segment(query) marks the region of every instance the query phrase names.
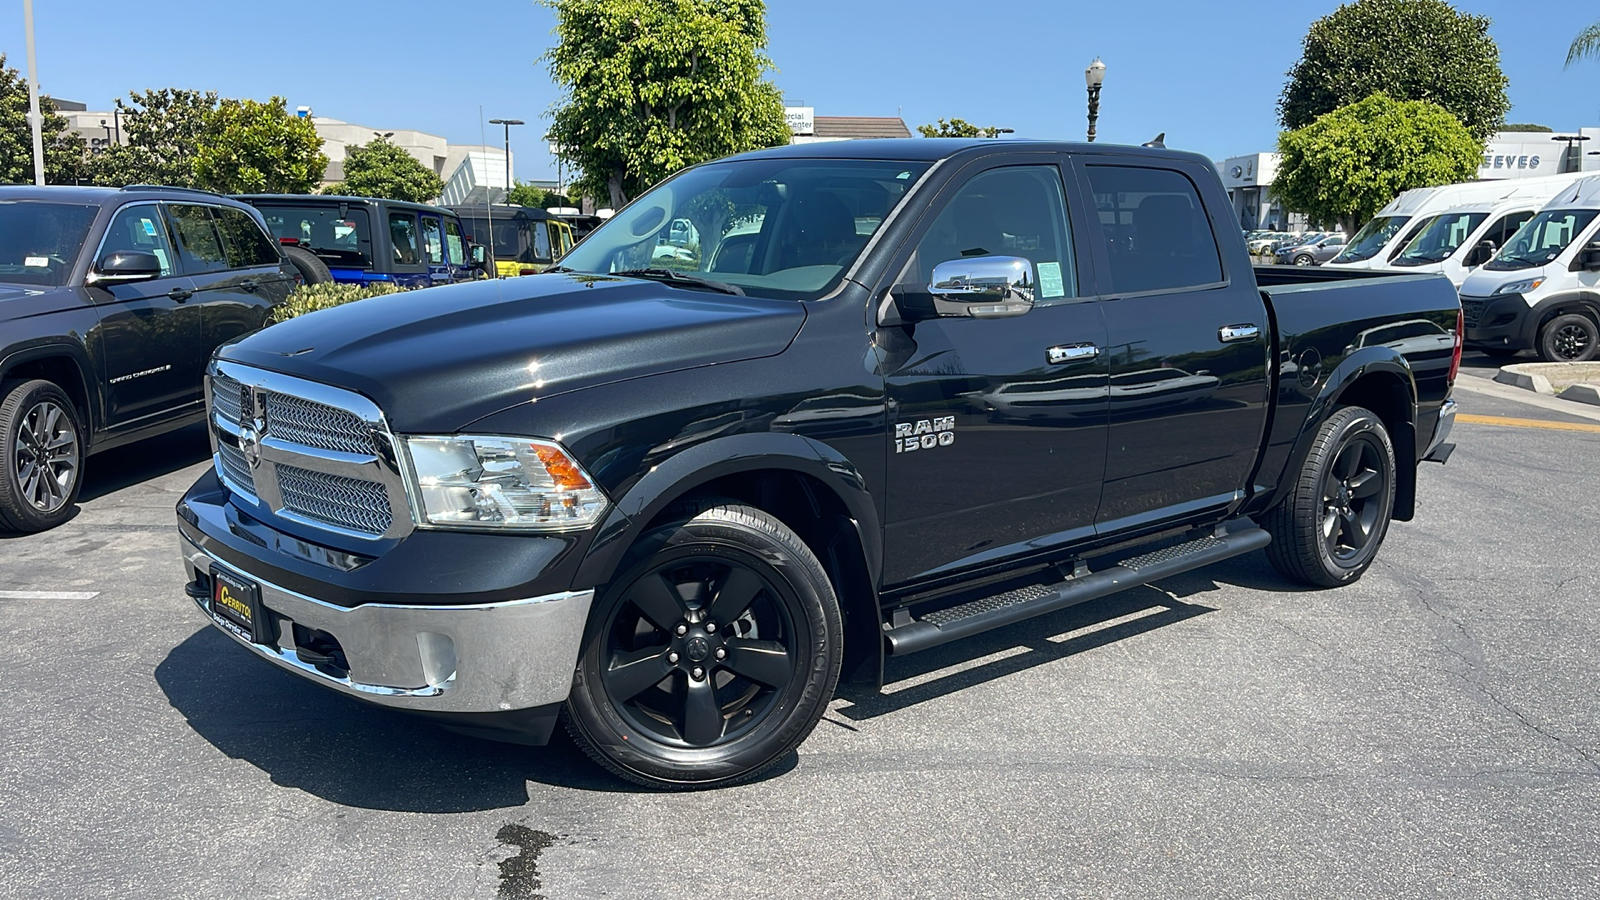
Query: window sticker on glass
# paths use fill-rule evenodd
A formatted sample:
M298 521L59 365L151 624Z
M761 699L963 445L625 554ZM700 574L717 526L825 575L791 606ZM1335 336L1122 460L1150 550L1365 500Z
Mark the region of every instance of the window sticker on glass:
M141 222L146 235L153 237L157 234L156 229L152 220L148 218L141 218Z
M166 251L163 247L152 248L152 252L158 260L161 270L163 276L170 274L171 270Z
M48 268L50 264L49 258L44 256L26 256L24 262L24 267L39 267Z
M1038 264L1039 274L1039 296L1043 298L1058 298L1064 296L1065 292L1061 269L1059 262L1042 262Z

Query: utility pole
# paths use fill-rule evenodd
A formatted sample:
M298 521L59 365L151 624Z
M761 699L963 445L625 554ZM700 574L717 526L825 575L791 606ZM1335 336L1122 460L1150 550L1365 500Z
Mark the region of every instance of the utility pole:
M500 124L504 126L505 135L504 142L507 201L509 203L509 194L512 188L511 159L509 145L509 130L511 126L525 124L524 120L510 119L497 119L488 120L490 124Z
M36 70L34 28L32 5L32 0L24 0L27 63L30 95L30 111L29 118L32 136L32 144L35 178L36 185L45 185L45 172L43 151L42 130L43 119Z

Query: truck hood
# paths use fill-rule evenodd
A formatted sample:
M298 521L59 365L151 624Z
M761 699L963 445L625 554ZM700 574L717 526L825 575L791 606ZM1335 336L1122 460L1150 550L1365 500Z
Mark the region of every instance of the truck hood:
M291 319L219 349L217 357L355 391L377 402L396 432L452 433L489 414L520 404L606 383L684 369L776 355L789 345L807 316L800 302L741 297L674 287L638 279L580 275L546 274L438 287L373 298Z

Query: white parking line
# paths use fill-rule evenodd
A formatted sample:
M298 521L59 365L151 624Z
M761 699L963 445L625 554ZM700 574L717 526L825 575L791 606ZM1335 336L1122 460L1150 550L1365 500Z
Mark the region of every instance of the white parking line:
M91 600L98 596L101 592L59 592L37 591L0 591L0 600Z

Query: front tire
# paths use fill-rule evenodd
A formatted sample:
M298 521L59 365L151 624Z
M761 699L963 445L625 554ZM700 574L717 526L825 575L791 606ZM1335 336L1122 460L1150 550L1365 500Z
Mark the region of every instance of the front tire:
M1371 564L1385 536L1393 509L1397 469L1392 441L1382 421L1369 410L1354 406L1339 409L1322 425L1290 494L1264 517L1263 526L1274 537L1267 549L1268 559L1281 574L1300 583L1322 587L1335 587L1357 581Z
M1294 257L1293 264L1297 266L1308 267L1315 264L1315 258L1309 255L1302 254Z
M1600 327L1591 319L1581 314L1569 313L1555 317L1540 330L1537 349L1542 360L1553 362L1580 362L1594 359L1600 346Z
M843 630L839 604L821 564L794 532L764 511L730 502L714 502L681 509L678 519L643 536L630 553L630 563L598 600L590 618L564 718L575 741L601 765L632 782L660 789L719 788L752 780L779 763L807 737L822 716L837 684L842 660Z
M0 529L28 533L50 530L71 518L79 491L85 447L76 408L68 396L56 385L48 380L33 380L13 385L0 396L0 459L4 459L4 470L0 474Z

